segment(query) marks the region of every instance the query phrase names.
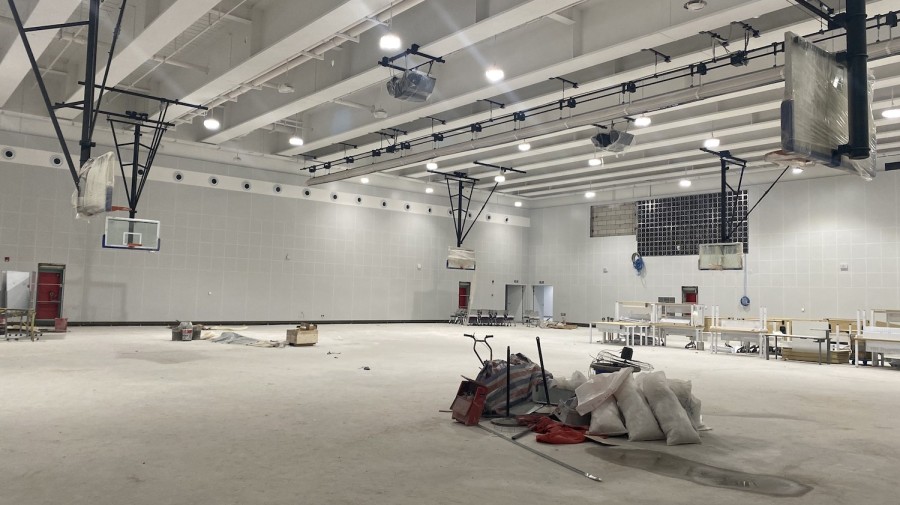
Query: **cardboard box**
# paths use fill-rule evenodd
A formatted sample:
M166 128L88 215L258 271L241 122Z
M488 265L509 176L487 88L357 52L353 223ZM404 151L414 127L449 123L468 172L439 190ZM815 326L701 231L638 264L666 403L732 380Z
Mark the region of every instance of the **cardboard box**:
M287 330L287 343L292 346L315 345L318 341L318 331L315 325L311 325L313 329L304 330L299 328Z

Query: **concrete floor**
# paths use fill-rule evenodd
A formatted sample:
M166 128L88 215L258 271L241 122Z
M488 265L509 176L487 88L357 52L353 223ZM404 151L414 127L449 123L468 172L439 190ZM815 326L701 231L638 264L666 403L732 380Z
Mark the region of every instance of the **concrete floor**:
M321 326L319 345L306 348L262 349L200 342L171 342L165 328L73 328L65 337L32 342L0 342L0 505L52 504L321 504L624 503L806 503L891 502L900 465L900 439L897 435L899 373L893 370L807 364L701 353L677 348L637 348L635 358L647 361L674 378L691 379L704 407L704 419L715 431L703 433L703 445L670 447L656 441L628 446L676 455L696 462L746 472L781 476L814 488L800 498L776 498L748 492L711 487L605 461L596 451L623 451L592 444L553 447L536 444L530 436L521 440L571 464L604 478L602 483L592 482L475 427L460 426L438 410L448 408L462 375L475 376L479 367L461 326L425 325ZM505 353L505 345L536 359L534 335L541 335L548 370L563 376L587 368L592 351L619 348L587 343L587 330L540 330L520 327L465 329L495 335L495 357ZM242 334L282 339L285 327L251 327Z

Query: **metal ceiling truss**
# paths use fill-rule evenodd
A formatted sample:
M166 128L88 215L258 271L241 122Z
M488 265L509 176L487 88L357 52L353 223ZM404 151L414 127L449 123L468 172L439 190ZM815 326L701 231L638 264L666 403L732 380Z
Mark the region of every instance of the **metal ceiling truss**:
M785 50L783 42L776 42L769 45L753 49L734 52L728 55L715 57L685 66L655 73L639 79L580 94L570 96L565 102L566 107L572 108L585 103L619 95L623 97L642 88L687 77L703 76L714 70L745 65L751 60L767 57L774 57ZM511 123L517 128L528 118L559 110L561 101L557 100L537 106L498 116L479 122L429 134L406 141L410 148L428 145L461 135L469 135L481 132L489 128ZM897 12L891 12L885 15L878 15L866 20L864 12L862 17L863 39L865 30L878 28L896 22ZM832 33L844 26L829 26L828 30L819 31L805 36L816 44L845 35L841 33ZM737 22L746 33L746 38L758 36L759 31L747 24ZM370 153L356 156L355 160L380 156L385 149L376 149ZM360 174L352 173L336 173L329 176L329 181L352 177ZM860 25L857 19L857 32ZM861 52L865 53L865 46Z
M101 0L89 0L89 20L67 23L30 27L24 26L14 0L7 0L35 77L65 160L77 190L79 186L78 167L82 167L91 157L91 149L96 146L92 139L98 116L102 114L106 116L111 129L129 206L130 217L134 219L139 200L163 136L173 124L165 121L167 109L171 105L185 106L197 110L207 110L205 107L106 85L128 0L122 0L113 33L101 84L96 83L99 24ZM28 38L29 32L87 26L86 52L84 80L77 83L84 87L83 99L75 102L52 103L47 88ZM148 114L134 111L114 112L100 109L105 92L122 94L157 102L159 111L158 119L150 119ZM82 111L79 164L76 168L61 128L56 111L64 108ZM119 136L130 128L133 141L119 143ZM131 161L125 163L122 150L128 146L131 150ZM125 175L125 166L132 168L130 182ZM148 133L152 136L148 144L140 140ZM145 151L141 160L141 149Z
M735 232L746 223L753 210L762 202L772 189L781 179L790 167L785 167L760 198L743 216L738 216L738 197L742 190L742 185L748 161L744 159L733 156L729 150L716 151L701 147L701 151L720 157L720 183L719 218L720 240L723 243L731 242ZM740 175L737 187L733 188L727 180L727 173L731 167L740 167ZM727 201L729 189L734 196L732 206L729 212ZM730 227L727 223L733 223Z
M479 180L471 177L462 172L445 173L434 170L428 171L444 177L447 187L456 238L457 247L461 247L464 241L482 213L498 185L495 183L474 219L469 224L468 220L471 215L469 212L475 185Z

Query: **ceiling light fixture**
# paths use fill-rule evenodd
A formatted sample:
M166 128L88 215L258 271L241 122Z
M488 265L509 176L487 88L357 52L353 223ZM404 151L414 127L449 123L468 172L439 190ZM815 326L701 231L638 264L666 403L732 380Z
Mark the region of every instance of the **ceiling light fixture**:
M703 146L708 149L713 149L719 147L721 143L719 139L714 137L712 137L707 139L703 141Z
M211 130L218 130L221 125L220 121L215 118L212 110L210 110L207 117L204 119L203 124L206 129Z
M302 127L299 121L295 122L294 134L290 137L288 141L290 145L297 147L301 146L305 143L300 135L300 131Z
M491 83L495 83L503 80L505 76L505 72L500 68L494 65L492 65L486 69L485 74L486 79Z
M597 195L596 194L594 191L590 190L586 192L585 192L584 196L586 197L584 198L593 198Z
M370 181L368 177L362 177L360 180L361 183L364 184L368 184Z
M636 117L634 121L635 126L640 127L644 127L648 126L652 123L652 119L650 117L641 115L643 116Z
M692 183L689 179L681 179L679 182L679 186L683 188L686 188L691 187Z
M803 168L799 167L793 167L792 170L792 174L795 175L799 175L803 173L804 172Z
M426 163L426 169L430 170L434 170L438 169L438 164L434 161L430 161Z
M515 207L522 207L523 203L520 201L515 201L514 204Z
M294 88L291 84L287 83L282 83L277 86L277 89L278 93L283 94L290 94L295 92Z
M374 108L372 112L374 118L379 119L384 119L388 117L388 115L387 111L381 108Z
M380 38L379 45L380 49L387 51L399 50L402 46L402 42L400 38L396 34L389 32L384 35Z
M434 189L430 186L426 186L425 191L428 194L432 194L434 191Z
M697 11L701 10L707 6L706 0L688 0L683 6L683 8L689 11Z
M506 176L501 173L494 177L494 181L497 183L502 183L506 181Z
M602 158L592 157L594 158L589 159L588 161L588 165L592 167L600 166L604 163L603 162Z
M530 150L531 148L531 144L527 142L523 141L518 145L518 150L522 152L526 152Z
M402 46L402 42L399 36L392 31L393 19L393 0L390 5L389 14L389 18L387 24L387 32L380 38L379 43L380 49L387 51L399 50Z

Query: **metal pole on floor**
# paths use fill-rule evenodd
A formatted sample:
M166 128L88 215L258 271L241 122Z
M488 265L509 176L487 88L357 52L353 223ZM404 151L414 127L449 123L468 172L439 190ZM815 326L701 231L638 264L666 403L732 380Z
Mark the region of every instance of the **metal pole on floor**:
M544 365L540 340L539 335L536 339L537 347L539 354L539 361L541 369L541 375L546 399L545 404L550 405L551 404L550 400L548 384L545 370Z
M511 355L510 346L507 346L507 357L506 364L507 362L506 379L506 417L510 417L511 415L510 409L511 405L510 395L511 377L511 360L510 362Z

